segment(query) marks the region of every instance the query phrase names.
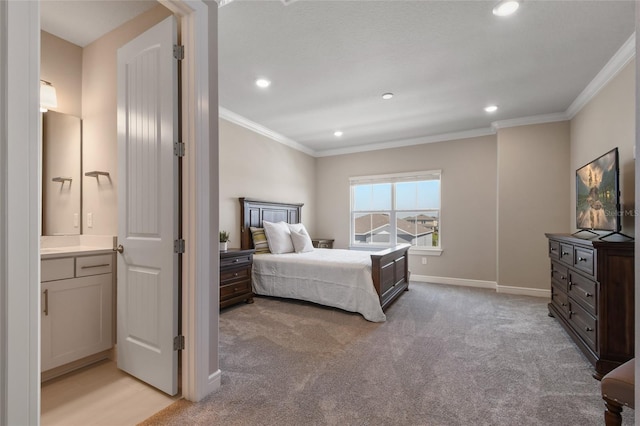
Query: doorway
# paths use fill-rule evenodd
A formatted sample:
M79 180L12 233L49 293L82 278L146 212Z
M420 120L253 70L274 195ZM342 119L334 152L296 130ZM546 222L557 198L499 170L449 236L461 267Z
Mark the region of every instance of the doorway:
M79 116L83 116L83 130L86 146L77 148L83 154L76 167L82 166L83 192L83 208L78 208L83 225L81 239L86 236L98 239L100 234L105 234L108 244L110 235L119 234L119 242L127 247L126 252L115 255L102 255L110 265L112 256L118 256L119 285L128 281L134 276L150 271L147 265L134 255L136 241L158 241L146 231L153 228L154 217L178 210L177 195L177 160L173 154L173 144L177 134L176 114L177 100L173 98L178 83L175 77L172 81L162 80L163 87L151 87L153 94L168 92L162 107L163 115L162 127L152 123L154 115L136 110L140 102L136 102L116 108L113 92L117 92L120 99L121 91L116 88L124 86L138 94L143 92L133 89L137 81L118 82L121 77L119 60L121 51L130 52L129 45L139 46L141 42L164 46L158 54L160 58L167 58L161 62L164 70L145 69L144 88L159 74L177 75L178 64L171 55L176 36L175 20L170 11L157 3L155 7L81 48L47 34L46 43L43 42L41 69L45 77L55 81L60 102L59 109L73 109L73 100L79 98L74 112ZM118 336L124 336L119 343L117 354L118 361L104 361L44 383L42 389L42 424L55 424L56 417L64 420L67 414L79 420L86 414L105 413L97 417L115 419L127 414L131 419L144 420L136 417L136 413L152 414L175 400L156 393L141 382L119 371L123 369L174 396L177 392L177 352L173 347L173 339L177 332L179 314L177 310L178 280L177 267L173 266L175 272L165 271L166 266L178 261L171 248L173 237L177 235L177 215L171 213L170 217L163 219L162 226L169 242L161 243L156 251L146 249L144 253L155 253L148 259L162 263L152 267L152 275L168 276L169 281L161 282L173 297L168 302L172 309L166 306L155 307L147 301L154 300L163 301L167 299L167 293L142 295L145 303L133 309L134 315L122 311L123 306L131 308L137 291L111 290L110 282L115 282L115 271L108 270L107 281L101 284L102 291L96 292L85 283L81 286L75 282L86 278L71 279L79 289L72 294L61 290L59 286L70 286L66 282L58 281L55 300L56 311L53 316L57 319L57 335L48 332L53 320L47 306L52 292L45 290L45 312L43 320L49 327L43 327L43 339L50 343L53 339L57 352L62 352L61 358L76 362L77 366L103 358L107 355L104 351L93 355L92 346L101 350L110 347L111 335L115 335L115 327L111 327L111 311L118 312ZM160 205L151 188L159 183L154 180L147 182L134 182L133 188L143 188L144 194L137 194L132 200L161 207L143 215L144 229L136 229L129 217L118 214L119 221L112 220L116 210L133 211L128 198L114 195L130 188L127 184L134 177L121 165L135 163L136 148L123 158L118 146L123 144L128 145L140 143L145 146L147 155L142 163L134 164L133 170L144 176L153 175L145 171L150 167L150 172L161 170L163 179L172 181L161 186L163 195L173 192L175 196L164 199L164 206ZM136 117L134 125L141 125L140 117L144 117L145 124L141 127L163 129L156 134L129 137L123 142L108 136L117 132L109 121L116 111L132 109ZM144 341L143 347L151 347L151 354L165 353L174 361L149 371L149 366L154 364L148 358L132 357L129 342ZM105 392L120 396L126 395L132 389L146 396L139 404L131 404L132 399L105 398ZM65 335L85 336L76 346L79 350L70 351L69 346L59 347ZM148 148L155 145L162 146L163 158L168 159L162 164L156 164L148 159L158 158ZM168 323L170 336L163 336L156 331L159 320L158 311ZM91 83L101 71L117 65L118 72L101 75L99 87L94 87ZM162 351L152 345L154 337L166 342ZM155 378L159 375L170 381L173 385L161 386ZM49 209L44 209L44 216L65 216ZM104 312L87 318L80 314L88 309L93 312ZM91 301L103 300L94 311L88 307ZM138 288L155 289L146 282L136 282ZM94 324L100 324L98 330L94 327L83 327L74 332L77 325ZM91 353L91 357L78 360L77 352ZM73 87L82 87L82 96L73 96ZM134 234L134 238L124 239L123 228ZM146 44L142 47L145 55L153 54L153 48L149 50ZM78 410L74 408L77 403L76 397L80 400L84 409ZM98 335L100 344L86 347L85 342L91 345ZM75 303L70 303L72 298L86 306L82 309ZM119 309L115 309L116 294L120 298ZM117 133L131 135L131 128ZM167 173L171 168L166 162L173 163L174 173ZM80 260L87 258L76 257L76 270ZM61 192L55 191L55 197L62 198ZM134 295L132 300L126 300L126 295ZM56 280L46 285L55 287ZM65 294L69 302L62 303ZM100 128L106 135L96 133ZM87 170L101 170L101 172L87 172ZM127 268L133 261L135 268ZM65 312L79 312L65 316ZM109 346L104 346L105 335ZM176 223L167 227L167 221ZM44 363L43 357L43 369L51 363ZM111 349L110 358L115 358ZM147 95L145 102L152 98ZM61 322L66 325L61 330ZM151 111L156 109L150 104ZM112 154L116 151L120 157ZM166 128L168 135L164 136Z
M0 251L0 273L7 278L0 283L3 307L9 307L0 322L0 343L6 355L1 362L0 387L7 391L0 393L1 421L10 424L37 424L39 420L40 387L39 372L39 326L37 320L40 311L38 234L38 135L39 123L38 102L39 58L39 2L7 2L0 10L2 40L23 40L23 43L7 43L0 53L8 71L0 84L6 120L0 121L2 137L0 151L4 171L2 183L6 190L1 197L0 221L6 231L3 247L12 249ZM182 395L191 401L198 401L220 387L220 372L218 368L217 338L218 318L216 293L208 290L217 284L218 259L211 255L215 240L210 236L217 234L218 185L216 156L217 150L217 120L209 120L209 115L217 119L217 103L209 104L209 99L216 99L217 76L216 49L217 8L208 8L201 0L166 0L165 4L180 17L186 58L183 63L185 120L187 124L183 132L187 152L194 154L185 163L185 180L183 184L185 216L183 223L187 250L184 257L183 279L183 309L182 328L186 343L182 356Z

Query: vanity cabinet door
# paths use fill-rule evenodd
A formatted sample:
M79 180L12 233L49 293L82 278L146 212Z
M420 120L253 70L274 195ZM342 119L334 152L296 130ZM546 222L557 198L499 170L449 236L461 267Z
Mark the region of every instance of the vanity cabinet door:
M42 372L47 370L111 348L112 344L112 273L47 282L42 282L42 315L42 343L41 354Z

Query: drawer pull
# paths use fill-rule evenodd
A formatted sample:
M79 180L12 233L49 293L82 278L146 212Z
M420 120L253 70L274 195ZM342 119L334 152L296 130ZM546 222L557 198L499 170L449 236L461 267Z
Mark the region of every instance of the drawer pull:
M237 271L235 274L234 272L234 277L237 277L238 275Z
M238 259L234 259L233 263L237 263L241 260Z
M562 303L561 306L565 307L568 305L566 303Z
M48 316L48 289L44 290L44 312L45 316Z
M553 252L558 251L556 250L558 249L554 248L549 249Z
M585 327L585 331L590 332L594 331L593 330L593 329L589 327Z
M561 280L565 280L568 278L566 276L562 275L561 276Z
M585 297L593 297L593 295L591 293L587 292L585 292Z
M578 256L578 261L585 262L588 260L587 258L579 257Z
M567 252L563 251L562 254L564 256L566 256L570 254L571 253Z
M89 269L94 268L107 267L111 265L109 264L98 264L96 265L85 265L80 268L83 269Z

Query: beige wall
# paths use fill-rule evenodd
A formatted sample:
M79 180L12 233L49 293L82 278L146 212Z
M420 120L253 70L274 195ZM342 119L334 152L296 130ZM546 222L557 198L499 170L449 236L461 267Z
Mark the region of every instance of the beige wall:
M488 281L494 282L496 278L496 205L497 165L496 140L494 136L483 137L337 156L317 158L317 207L316 234L320 237L335 239L335 247L346 248L349 243L350 199L349 176L358 176L442 169L441 241L443 252L439 257L429 256L427 265L421 265L420 256L412 255L410 259L411 274Z
M569 217L569 190L566 184L570 147L569 123L565 122L542 124L500 129L497 134L498 178L498 212L497 216L498 230L498 257L497 273L499 286L521 287L548 290L549 284L547 245L546 233L568 232L567 222Z
M83 171L104 171L110 173L110 180L104 177L83 177L83 233L94 235L117 235L117 123L116 119L117 97L117 49L160 21L171 15L169 10L160 5L131 20L87 46L83 50L82 100L83 124ZM87 218L88 213L93 214L93 227L88 229Z
M240 206L238 198L243 197L269 201L304 203L302 210L302 222L314 236L316 217L315 189L316 183L316 159L308 155L253 132L245 128L221 119L219 123L219 163L220 197L220 229L231 233L230 247L240 247Z
M82 48L41 30L41 59L40 78L53 84L56 89L58 107L51 110L79 117L82 117Z
M635 140L635 64L633 60L599 92L571 121L571 150L569 170L569 183L571 207L571 215L569 219L569 228L575 231L575 170L579 168L617 146L619 150L621 186L621 208L628 213L622 217L623 233L633 236L635 227L634 223L635 205L635 161L633 155Z

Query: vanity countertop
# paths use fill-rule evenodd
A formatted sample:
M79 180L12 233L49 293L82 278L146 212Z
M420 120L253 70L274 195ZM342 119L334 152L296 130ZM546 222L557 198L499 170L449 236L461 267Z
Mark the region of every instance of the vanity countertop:
M68 246L64 247L42 248L40 250L41 260L82 255L110 254L113 253L113 249L109 248L90 246Z

